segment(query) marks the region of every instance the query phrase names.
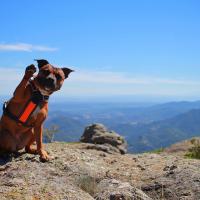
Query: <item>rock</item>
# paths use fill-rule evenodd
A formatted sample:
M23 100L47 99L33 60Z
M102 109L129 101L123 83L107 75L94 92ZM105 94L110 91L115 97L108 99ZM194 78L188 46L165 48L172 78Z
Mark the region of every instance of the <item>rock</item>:
M118 153L119 153L119 150L116 148L108 144L103 145L93 144L88 144L86 148L89 149L93 149L103 151L108 153L112 153L111 154L115 152Z
M139 164L136 166L142 170L143 170L147 169L143 166Z
M164 166L166 167L162 170L165 171L171 171L177 168L177 166L173 164L171 165Z
M138 189L132 186L127 182L122 182L118 180L112 179L103 179L98 185L98 189L99 191L95 198L97 200L108 200L106 199L115 200L127 200L131 199L140 200L150 200L152 199L145 194L145 193Z
M87 143L91 143L96 145L91 145L86 148L99 150L110 153L114 152L124 154L127 152L127 143L123 137L113 131L108 131L106 127L102 124L93 124L85 128L84 132L80 140L82 142Z
M152 190L156 191L156 190L164 188L165 186L157 182L153 182L155 183L144 185L140 188L144 191L154 191Z
M44 144L45 149L55 158L49 162L45 163L39 162L39 156L25 153L14 156L0 158L0 200L43 199L54 200L58 199L81 200L93 200L98 198L99 200L110 199L118 200L129 199L157 199L174 200L179 199L196 200L200 199L200 159L187 159L179 154L164 153L158 155L150 153L138 154L139 155L126 154L122 156L118 153L107 153L103 151L98 151L86 149L86 146L95 146L95 144L81 143L73 143L55 142L48 144ZM109 145L116 148L109 144L98 145L107 147Z

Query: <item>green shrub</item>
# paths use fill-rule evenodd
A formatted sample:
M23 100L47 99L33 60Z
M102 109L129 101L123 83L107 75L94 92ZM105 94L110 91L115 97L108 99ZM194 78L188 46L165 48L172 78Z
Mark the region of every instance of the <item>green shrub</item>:
M187 151L189 151L186 155L186 157L198 159L200 159L200 139L196 139L194 138L189 142L191 142L193 146Z
M159 154L163 152L164 150L164 148L160 148L158 149L153 150L151 151L146 152L148 153L155 153Z

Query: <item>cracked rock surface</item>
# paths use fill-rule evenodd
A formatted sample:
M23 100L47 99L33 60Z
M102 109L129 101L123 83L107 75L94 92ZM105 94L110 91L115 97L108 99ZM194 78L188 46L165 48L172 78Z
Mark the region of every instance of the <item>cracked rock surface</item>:
M88 200L92 199L103 200L111 199L116 200L125 200L134 199L138 200L157 199L178 200L182 199L193 200L200 200L200 160L191 159L187 159L181 154L177 152L173 153L163 152L159 154L152 153L136 154L111 154L104 151L93 149L87 149L87 143L66 143L57 142L45 145L45 149L55 158L50 161L45 163L39 162L39 156L28 154L21 152L16 155L5 156L0 159L0 199L3 200L55 200Z

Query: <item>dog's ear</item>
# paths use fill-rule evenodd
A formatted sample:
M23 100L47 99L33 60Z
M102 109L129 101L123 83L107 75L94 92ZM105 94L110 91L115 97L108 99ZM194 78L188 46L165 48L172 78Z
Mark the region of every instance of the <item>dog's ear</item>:
M43 59L35 59L36 62L37 60L38 66L39 69L45 65L49 64L49 62L47 60Z
M63 71L65 75L65 79L69 77L67 76L72 72L74 72L74 70L67 68L61 68Z

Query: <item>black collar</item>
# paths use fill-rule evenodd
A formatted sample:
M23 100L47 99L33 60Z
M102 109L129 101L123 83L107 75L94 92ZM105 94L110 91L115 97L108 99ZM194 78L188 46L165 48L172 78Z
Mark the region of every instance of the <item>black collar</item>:
M29 81L30 87L31 85L32 95L32 99L35 103L48 102L49 98L49 96L47 95L42 95L40 91L38 90L40 89L37 89L33 81L31 81L33 80Z

